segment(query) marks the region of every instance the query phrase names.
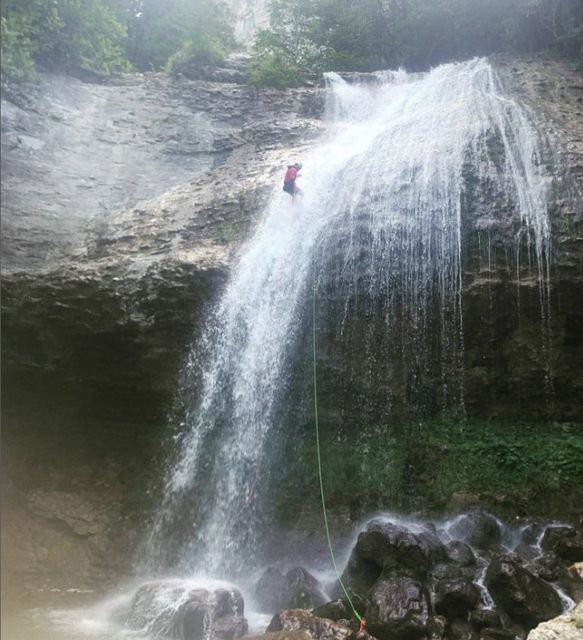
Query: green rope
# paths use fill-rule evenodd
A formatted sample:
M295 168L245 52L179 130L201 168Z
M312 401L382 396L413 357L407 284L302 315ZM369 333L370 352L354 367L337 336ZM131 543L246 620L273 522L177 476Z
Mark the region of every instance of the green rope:
M318 468L320 491L324 523L329 551L333 566L339 583L356 618L360 621L362 618L356 609L350 596L342 580L337 565L332 545L327 515L324 491L320 444L319 432L317 380L316 351L316 279L314 270L313 286L312 333L313 361L314 409Z

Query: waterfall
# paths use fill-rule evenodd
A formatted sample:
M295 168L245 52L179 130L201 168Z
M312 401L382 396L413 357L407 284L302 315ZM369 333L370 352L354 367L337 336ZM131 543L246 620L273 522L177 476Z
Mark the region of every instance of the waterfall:
M410 391L406 402L416 404L415 388L436 387L439 406L464 408L462 364L464 342L462 245L465 200L487 183L490 192L502 195L518 237L529 238L544 301L549 261L549 226L546 207L548 181L543 174L538 137L529 112L505 93L490 64L482 58L464 63L444 65L426 74L382 73L361 84L349 84L336 74L328 75L328 134L301 160L305 167L300 182L306 197L293 205L278 183L256 232L243 253L224 294L209 317L201 341L193 346L180 394L188 401L176 454L168 469L164 496L151 531L148 553L153 569L233 579L257 560L260 530L269 526L262 504L279 448L286 436L286 417L295 352L311 313L312 280L314 276L322 304L317 317L341 340L350 336L360 350L362 365L376 381L398 374ZM393 345L389 356L378 351L388 339ZM355 327L352 317L368 320ZM190 385L198 379L196 399Z

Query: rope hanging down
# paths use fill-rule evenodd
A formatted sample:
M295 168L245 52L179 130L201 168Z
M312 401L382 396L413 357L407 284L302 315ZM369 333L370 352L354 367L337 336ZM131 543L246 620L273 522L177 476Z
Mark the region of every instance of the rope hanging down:
M324 490L319 433L318 404L317 381L316 350L316 276L314 269L313 282L312 326L313 373L314 401L314 414L316 437L317 460L321 501L323 514L323 518L329 551L330 555L337 579L356 618L360 623L361 632L364 628L365 621L356 609L350 596L342 580L337 565L332 545L326 509Z

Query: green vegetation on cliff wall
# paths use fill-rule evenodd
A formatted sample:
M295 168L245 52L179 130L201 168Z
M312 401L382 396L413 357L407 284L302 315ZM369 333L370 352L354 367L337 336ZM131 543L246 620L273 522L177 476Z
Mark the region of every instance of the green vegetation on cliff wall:
M357 3L347 0L272 0L271 28L260 33L256 45L251 77L255 83L275 86L298 85L306 74L332 70L365 71L403 66L409 70L425 70L440 63L500 52L530 52L548 49L583 62L583 4L578 0L384 0L362 0Z
M474 498L482 504L517 514L566 514L577 511L583 499L583 423L567 423L556 425L462 418L440 418L362 432L340 438L330 433L322 439L322 455L328 506L332 509L350 508L356 516L374 509L398 509L408 511L441 511L456 507L451 500ZM313 433L307 429L299 448L296 440L286 454L285 475L282 480L277 501L280 517L296 512L294 502L300 495L304 503L318 500L318 482Z

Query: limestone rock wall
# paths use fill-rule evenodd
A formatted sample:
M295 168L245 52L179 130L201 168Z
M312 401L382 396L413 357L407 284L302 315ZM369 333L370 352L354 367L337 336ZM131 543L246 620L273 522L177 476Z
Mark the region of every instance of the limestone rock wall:
M39 88L14 88L3 97L2 121L3 226L3 449L6 493L20 524L6 530L8 544L20 549L14 574L39 576L53 561L47 559L43 537L64 536L63 549L90 572L106 563L120 531L136 531L148 510L148 487L171 441L168 417L186 349L201 327L207 304L218 296L231 266L289 160L300 156L322 129L323 90L315 88L285 91L258 90L240 83L133 75L106 82L47 75ZM547 419L550 404L541 392L543 369L539 349L539 305L534 282L515 279L511 230L498 223L504 211L491 212L485 201L465 231L464 298L466 402L470 413ZM554 394L552 409L560 419L581 419L583 340L583 82L581 75L559 62L501 58L496 62L508 87L540 114L556 147L551 292ZM322 418L352 424L333 393L326 390L326 365L322 363ZM90 512L95 532L79 534L69 522L70 509ZM102 488L112 507L103 518L92 485L108 477ZM519 323L515 296L520 288L521 318ZM63 570L59 579L66 585L72 574ZM331 361L330 376L342 375ZM70 506L82 494L84 506ZM486 260L486 246L495 260Z

